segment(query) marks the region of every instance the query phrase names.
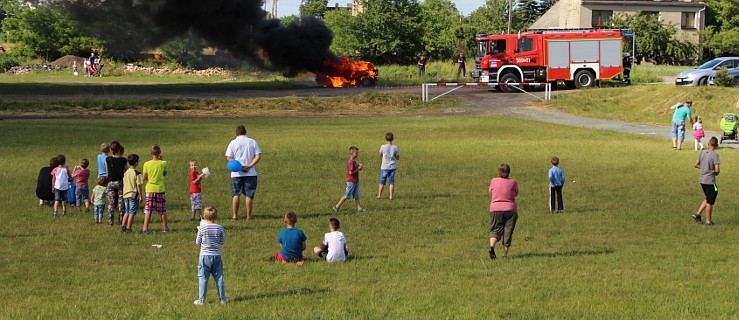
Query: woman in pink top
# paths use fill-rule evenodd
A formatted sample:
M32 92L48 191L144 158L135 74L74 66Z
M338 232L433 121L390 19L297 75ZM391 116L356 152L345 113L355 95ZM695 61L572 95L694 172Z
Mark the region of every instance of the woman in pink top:
M504 253L506 257L511 244L512 235L518 218L517 209L517 205L515 199L518 194L518 187L516 179L509 179L510 169L509 164L501 163L498 169L498 177L491 180L489 190L491 196L490 211L491 222L490 235L490 245L489 254L491 259L496 259L494 248L497 241L502 238Z

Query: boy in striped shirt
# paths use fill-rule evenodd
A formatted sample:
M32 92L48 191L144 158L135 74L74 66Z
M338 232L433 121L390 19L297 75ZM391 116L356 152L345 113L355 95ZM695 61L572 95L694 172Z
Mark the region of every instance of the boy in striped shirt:
M225 237L224 228L220 225L215 223L217 216L217 209L211 206L205 208L203 214L203 219L205 223L198 227L196 239L196 244L200 246L200 252L198 266L199 288L199 298L193 302L196 305L203 305L205 302L209 277L212 275L216 282L216 287L221 304L227 304L229 301L225 294L225 286L223 278L223 266L221 258L221 246L225 241Z

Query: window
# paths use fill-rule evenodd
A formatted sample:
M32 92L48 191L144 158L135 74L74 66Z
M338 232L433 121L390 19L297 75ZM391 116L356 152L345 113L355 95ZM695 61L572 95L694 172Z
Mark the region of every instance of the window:
M608 27L610 24L610 20L613 14L613 11L597 10L593 10L592 13L592 27Z
M518 45L518 50L521 52L525 52L530 51L534 49L534 42L533 38L523 38L519 40Z
M650 20L654 19L655 20L659 20L659 12L655 11L643 11L639 13L639 15L643 16Z
M683 12L682 15L681 24L681 28L684 29L695 29L695 12Z

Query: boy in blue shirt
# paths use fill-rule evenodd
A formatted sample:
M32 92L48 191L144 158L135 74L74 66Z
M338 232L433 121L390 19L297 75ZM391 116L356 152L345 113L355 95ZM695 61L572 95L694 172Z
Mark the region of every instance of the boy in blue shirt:
M554 213L555 208L556 206L557 213L561 213L564 209L562 195L562 189L564 185L565 181L565 174L563 170L559 166L559 158L555 156L551 158L552 167L548 173L550 193L550 197L549 205L550 213Z
M297 217L295 213L291 211L284 215L284 223L286 224L286 228L280 231L277 240L281 245L281 249L273 258L273 260L282 262L284 264L291 262L295 262L299 267L305 262L305 257L301 254L306 248L306 242L307 238L302 230L295 228Z

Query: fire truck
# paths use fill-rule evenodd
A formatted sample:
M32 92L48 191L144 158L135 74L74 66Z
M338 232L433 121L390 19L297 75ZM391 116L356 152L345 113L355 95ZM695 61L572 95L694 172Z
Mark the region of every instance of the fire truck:
M476 58L475 70L471 70L470 75L477 82L492 83L534 83L563 81L566 86L572 88L582 88L594 86L599 80L616 78L627 79L628 71L624 74L624 64L622 50L624 35L621 30L561 30L557 31L544 30L523 32L516 34L486 35L476 35L479 46L479 52ZM515 90L509 86L503 85L498 87L505 92Z

